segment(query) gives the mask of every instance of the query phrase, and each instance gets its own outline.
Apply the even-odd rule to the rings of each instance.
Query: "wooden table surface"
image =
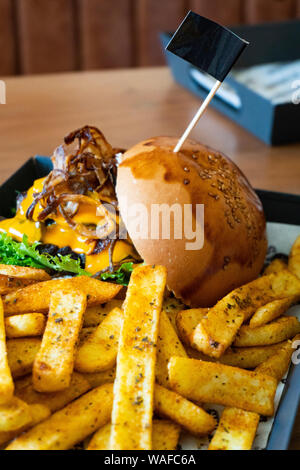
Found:
[[[98,126],[106,136],[113,146],[127,148],[140,140],[158,135],[170,135],[179,136],[199,106],[199,101],[193,96],[174,83],[166,67],[139,69],[19,77],[7,79],[7,105],[0,105],[0,184],[27,159],[34,154],[49,155],[67,133],[86,124]],[[281,147],[269,147],[210,108],[193,133],[193,138],[222,151],[234,160],[245,173],[255,188],[300,194],[300,143]],[[300,413],[299,413],[292,441],[291,448],[300,450]]]

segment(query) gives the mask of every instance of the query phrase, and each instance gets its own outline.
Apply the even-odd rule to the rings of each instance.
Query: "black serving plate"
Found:
[[[300,367],[292,365],[288,376],[287,381],[275,418],[272,430],[268,441],[267,450],[284,450],[288,449],[291,436],[300,400]],[[27,190],[33,183],[35,179],[45,176],[52,170],[52,163],[49,157],[36,156],[30,159],[4,183],[0,187],[0,216],[8,217],[12,217],[12,210],[15,206],[17,193]],[[300,225],[300,196],[262,190],[257,190],[257,193],[262,201],[268,222],[273,222],[296,225]]]

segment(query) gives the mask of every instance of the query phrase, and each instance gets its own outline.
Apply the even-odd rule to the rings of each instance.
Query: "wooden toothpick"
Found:
[[[173,151],[175,153],[179,152],[182,146],[188,137],[191,132],[197,124],[201,117],[204,113],[213,98],[222,84],[222,82],[218,80],[197,112],[185,131],[182,136],[179,140],[176,146]]]

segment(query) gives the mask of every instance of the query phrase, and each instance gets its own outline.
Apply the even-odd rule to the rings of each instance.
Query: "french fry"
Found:
[[[86,450],[110,450],[110,443],[111,427],[111,423],[109,422],[102,427],[94,434],[87,447]]]
[[[206,355],[196,349],[189,346],[186,346],[186,350],[188,357],[195,359],[197,359],[212,362],[217,362],[217,360]],[[229,348],[228,352],[230,350]],[[225,355],[221,356],[224,357],[224,356]]]
[[[289,270],[294,274],[300,279],[300,235],[299,235],[294,243],[289,257],[288,266]]]
[[[260,365],[256,368],[256,372],[273,377],[279,382],[289,369],[291,358],[295,350],[293,346],[294,341],[300,341],[300,335],[298,335],[291,340],[287,341],[280,349],[280,350],[273,355]]]
[[[41,342],[40,338],[21,338],[17,339],[9,339],[7,342],[7,354],[8,364],[12,375],[14,379],[24,376],[31,373],[34,361],[35,358],[40,348]]]
[[[278,344],[267,346],[262,346],[239,348],[229,348],[225,353],[220,359],[219,361],[224,364],[231,366],[236,367],[247,369],[253,369],[268,359],[281,349],[285,343],[284,342]]]
[[[105,318],[91,335],[88,336],[78,348],[75,361],[75,369],[80,372],[87,373],[100,372],[112,369],[116,362],[120,332],[123,318],[123,311],[118,308],[114,308]]]
[[[157,347],[156,374],[156,379],[157,383],[166,387],[170,386],[169,385],[168,370],[168,365],[169,359],[173,356],[188,357],[183,346],[179,339],[175,330],[166,312],[163,309],[161,312],[159,324],[159,330],[157,342]]]
[[[152,450],[176,450],[178,443],[180,435],[180,428],[181,427],[170,421],[162,420],[153,420],[152,441]]]
[[[269,345],[275,344],[286,340],[300,333],[300,323],[296,317],[290,316],[284,316],[271,323],[257,328],[252,328],[246,325],[242,326],[239,331],[233,344],[238,347],[245,347]]]
[[[81,329],[79,333],[78,347],[80,347],[95,331],[97,327],[85,327]]]
[[[255,413],[247,412],[234,408],[225,408],[219,425],[214,437],[211,442],[208,450],[250,450],[256,433],[257,426],[259,422],[259,415]],[[270,352],[273,348],[277,348],[270,357],[264,359],[264,361],[256,368],[256,372],[273,377],[279,382],[289,368],[291,357],[294,351],[293,346],[294,340],[300,339],[300,334],[292,340],[272,346],[268,346],[260,348],[241,348],[236,351],[268,349]],[[226,356],[226,352],[222,359]]]
[[[285,342],[267,346],[244,347],[242,348],[231,347],[224,353],[218,361],[205,355],[199,351],[193,348],[187,347],[186,350],[188,357],[195,359],[212,362],[217,362],[234,367],[238,367],[244,369],[253,369],[259,365],[281,349]]]
[[[35,283],[38,281],[31,280],[21,279],[9,277],[4,275],[0,275],[0,295],[4,295],[14,291],[18,289],[22,288]]]
[[[95,373],[86,374],[82,374],[87,381],[88,381],[92,388],[95,388],[101,385],[108,383],[113,383],[115,379],[115,376],[116,370],[114,367],[113,369],[101,372]]]
[[[176,324],[179,335],[182,340],[186,345],[190,346],[192,341],[191,337],[193,332],[202,319],[207,315],[209,309],[201,308],[196,309],[183,310],[177,313],[176,318]]]
[[[13,442],[9,444],[6,450],[66,450],[71,449],[77,443],[82,441],[92,433],[109,422],[111,417],[112,404],[113,398],[113,384],[107,384],[92,390],[55,413],[48,418],[25,433],[16,438]]]
[[[5,329],[7,338],[13,338],[35,336],[39,336],[43,334],[46,324],[46,319],[44,314],[40,313],[26,313],[28,314],[17,315],[5,318]]]
[[[85,393],[92,387],[86,378],[82,375],[75,372],[72,375],[71,381],[69,387],[62,391],[49,393],[39,393],[34,389],[31,376],[15,381],[15,395],[24,401],[29,404],[42,404],[47,406],[51,412],[57,411],[65,406],[69,403]]]
[[[200,407],[196,405],[182,396],[174,392],[156,384],[155,386],[154,403],[155,412],[160,416],[167,418],[176,423],[195,435],[206,435],[213,431],[216,425],[216,421],[211,415],[207,413]]]
[[[113,299],[103,304],[92,306],[94,307],[88,307],[84,315],[84,320],[83,327],[95,327],[99,325],[114,308],[122,308],[123,300],[119,299]]]
[[[112,450],[151,450],[153,397],[155,374],[156,347],[159,325],[159,318],[162,306],[163,297],[166,281],[166,268],[159,266],[142,266],[136,268],[132,273],[124,305],[124,318],[121,333],[118,352],[116,378],[114,386],[114,399],[112,415],[112,429],[110,446]]]
[[[27,280],[46,281],[51,279],[50,275],[42,269],[38,269],[34,268],[17,266],[11,265],[0,264],[0,275],[4,275],[10,277]]]
[[[6,404],[0,405],[0,430],[5,432],[18,430],[26,425],[31,422],[31,418],[30,409],[28,405],[23,401],[16,397],[12,397],[10,401]]]
[[[278,258],[275,258],[265,269],[264,271],[264,275],[272,274],[276,273],[276,274],[281,271],[286,270],[288,267],[287,263],[282,259]]]
[[[243,322],[250,318],[260,306],[272,301],[290,296],[298,296],[300,293],[300,280],[286,270],[280,272],[259,278],[233,291],[218,302],[214,307],[210,309],[206,317],[202,319],[194,331],[192,335],[193,346],[207,355],[216,358],[220,358],[232,343]]]
[[[268,416],[272,416],[274,412],[274,398],[277,386],[277,382],[274,378],[250,371],[221,364],[207,362],[199,360],[174,357],[170,359],[169,368],[169,373],[170,383],[173,389],[179,394],[191,400],[204,403],[213,403],[231,407],[236,407],[247,411],[251,411]]]
[[[101,281],[85,276],[78,276],[70,279],[52,280],[34,284],[18,290],[4,297],[4,311],[6,316],[31,312],[48,312],[51,294],[58,291],[66,290],[82,291],[87,297],[87,304],[89,307],[95,305],[102,304],[110,300],[116,296],[122,287],[119,285]]]
[[[208,450],[251,450],[256,433],[260,418],[257,413],[250,412],[235,408],[225,408],[223,412],[216,432],[209,446]]]
[[[69,388],[74,365],[75,348],[82,325],[84,312],[86,308],[86,295],[79,291],[60,290],[52,294],[50,304],[48,319],[40,350],[35,359],[33,369],[33,384],[36,391],[43,392],[54,392]]]
[[[277,300],[270,302],[264,306],[263,306],[258,309],[250,320],[249,325],[252,328],[256,328],[266,324],[274,320],[282,315],[292,306],[295,301],[295,297],[289,297],[289,298]]]
[[[0,431],[0,445],[7,443],[16,437],[21,433],[27,430],[49,417],[51,413],[48,407],[39,404],[35,404],[29,406],[31,421],[29,422],[21,428],[13,431]]]
[[[165,311],[169,318],[173,326],[173,327],[177,333],[176,318],[177,313],[183,309],[184,308],[184,304],[178,299],[174,297],[170,296],[171,297],[166,297],[163,302],[163,305],[162,310]]]
[[[215,358],[220,358],[232,343],[244,320],[244,316],[243,313],[236,310],[228,311],[222,311],[216,308],[211,310],[206,317],[202,319],[192,333],[191,338],[191,346],[208,356]]]
[[[288,270],[283,270],[276,273],[272,274],[268,276],[263,276],[269,278],[270,284],[270,290],[268,294],[271,298],[273,294],[273,297],[269,301],[283,298],[296,296],[294,297],[298,298],[300,294],[300,280],[292,273]]]
[[[118,342],[123,315],[123,312],[117,308],[110,313],[105,318],[98,328],[84,340],[78,350],[75,365],[75,369],[83,373],[90,373],[108,370],[112,368],[116,361]],[[176,355],[186,357],[185,351],[166,313],[167,312],[161,311],[159,331],[157,345],[156,380],[162,385],[167,386],[168,382],[168,372],[167,368],[168,362],[171,356]]]
[[[153,420],[152,439],[152,450],[175,450],[177,446],[180,434],[180,427],[172,422],[164,420]],[[92,438],[88,445],[87,450],[109,450],[110,442],[111,427],[111,423],[108,423],[97,431]]]
[[[7,347],[5,331],[4,317],[3,310],[3,305],[0,297],[0,405],[9,402],[13,396],[14,386],[11,373],[9,366],[7,354]]]

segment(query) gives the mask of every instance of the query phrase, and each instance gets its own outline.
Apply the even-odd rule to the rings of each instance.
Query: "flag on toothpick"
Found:
[[[203,114],[213,97],[236,62],[249,43],[228,29],[210,20],[190,11],[177,30],[171,39],[166,48],[169,51],[180,57],[213,77],[217,80],[215,85],[174,149],[174,152],[178,152],[184,142]]]

